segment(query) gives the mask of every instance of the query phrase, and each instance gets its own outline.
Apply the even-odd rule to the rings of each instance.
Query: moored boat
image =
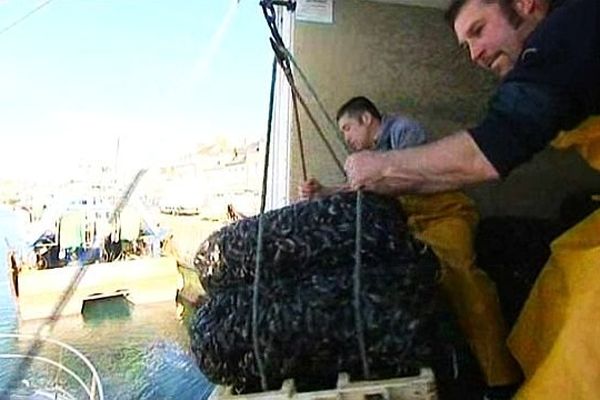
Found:
[[[139,304],[172,301],[175,307],[176,293],[181,281],[175,257],[168,253],[169,232],[148,221],[147,217],[139,207],[128,205],[117,212],[100,204],[93,205],[77,203],[68,207],[56,216],[50,225],[34,235],[35,239],[23,250],[10,249],[8,255],[14,295],[21,321],[81,313],[85,302],[115,296],[122,296],[134,304]]]

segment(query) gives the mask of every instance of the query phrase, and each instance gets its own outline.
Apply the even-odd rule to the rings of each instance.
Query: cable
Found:
[[[274,105],[275,87],[277,71],[277,59],[274,57],[272,69],[272,76],[270,92],[266,142],[265,147],[265,156],[263,176],[260,211],[258,221],[257,244],[255,273],[253,286],[252,309],[252,329],[253,349],[261,381],[261,386],[264,392],[268,390],[266,374],[259,349],[258,336],[258,308],[259,290],[262,256],[263,234],[263,217],[265,209],[270,151],[270,144],[272,132],[272,125],[274,110]]]
[[[287,48],[283,47],[280,49],[292,63],[294,67],[299,74],[303,82],[306,86],[312,96],[315,100],[322,114],[324,115],[328,122],[332,131],[336,132],[338,131],[338,127],[329,114],[326,110],[315,90],[295,59],[291,53]],[[339,135],[335,135],[339,139],[347,154],[349,154],[350,150],[347,144]]]
[[[362,363],[364,379],[369,379],[370,375],[369,367],[366,352],[366,347],[364,337],[364,330],[361,309],[360,295],[361,289],[362,246],[362,199],[363,193],[361,189],[356,192],[356,219],[355,252],[355,263],[353,273],[353,292],[354,296],[353,301],[355,316],[355,324],[360,354]]]
[[[194,82],[199,81],[208,72],[212,62],[219,49],[222,45],[223,41],[228,30],[238,9],[239,4],[239,0],[230,0],[230,4],[222,20],[215,31],[210,37],[207,48],[204,54],[197,62],[197,71],[192,78]]]
[[[289,62],[281,51],[282,45],[278,45],[275,40],[271,37],[271,44],[277,59],[285,75],[291,90],[300,102],[305,112],[315,128],[341,173],[346,176],[344,168],[342,164],[326,136],[310,110],[306,102],[296,86],[289,64]]]
[[[5,33],[19,24],[38,11],[53,1],[54,0],[48,0],[43,3],[39,5],[21,17],[12,23],[1,29],[0,30],[0,35],[4,34]]]
[[[290,64],[290,60],[286,55],[290,53],[285,50],[285,45],[277,27],[273,5],[273,1],[261,1],[260,5],[262,6],[265,19],[272,35],[270,42],[275,55],[278,62],[283,71],[292,92],[292,99],[297,98],[325,145],[332,158],[336,164],[341,173],[346,176],[344,168],[323,131],[313,115],[303,97],[300,93],[295,83]],[[293,9],[296,3],[283,2],[279,5],[288,5],[289,10]],[[303,151],[303,147],[299,150]],[[334,130],[337,131],[337,126]]]
[[[296,92],[292,90],[292,97],[294,113],[296,124],[297,133],[300,151],[302,172],[303,177],[303,181],[307,181],[308,177],[306,164],[304,147],[300,119],[298,109]]]

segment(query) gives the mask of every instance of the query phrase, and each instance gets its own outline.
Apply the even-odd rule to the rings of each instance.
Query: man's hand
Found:
[[[381,152],[363,151],[350,155],[346,161],[345,166],[348,182],[353,190],[363,189],[381,194],[398,195],[409,193],[431,193],[458,189],[471,184],[500,179],[500,175],[481,151],[468,131],[461,131],[430,143],[415,147],[406,149]]]
[[[350,187],[354,190],[364,189],[377,192],[380,182],[383,178],[382,172],[385,166],[384,153],[373,151],[362,151],[350,155],[345,162],[345,169]]]
[[[308,200],[319,196],[323,190],[324,187],[322,185],[316,178],[311,178],[302,183],[299,187],[299,195],[300,199],[304,200]]]
[[[351,190],[350,189],[349,185],[345,184],[332,186],[325,186],[321,184],[316,178],[312,178],[302,183],[299,187],[299,196],[301,200],[311,200],[316,198],[320,198],[342,192]]]

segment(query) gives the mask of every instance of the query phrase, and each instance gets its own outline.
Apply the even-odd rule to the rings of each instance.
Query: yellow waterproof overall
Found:
[[[429,245],[441,262],[442,268],[442,278],[441,282],[443,293],[449,300],[462,330],[477,359],[487,385],[499,385],[517,382],[522,377],[519,368],[506,347],[507,328],[501,313],[500,305],[495,286],[485,273],[475,266],[474,234],[478,220],[478,214],[471,199],[459,191],[425,195],[404,195],[399,198],[407,214],[409,228],[417,238]]]
[[[563,400],[600,399],[600,210],[597,210],[580,223],[563,234],[551,244],[552,253],[536,282],[509,338],[509,347],[523,368],[527,380],[516,395],[517,399]],[[600,116],[589,119],[576,130],[562,133],[551,144],[558,149],[576,148],[591,166],[600,171]]]

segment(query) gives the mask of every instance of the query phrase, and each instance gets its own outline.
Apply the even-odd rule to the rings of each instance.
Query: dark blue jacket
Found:
[[[515,167],[527,161],[536,153],[541,150],[562,130],[572,129],[589,116],[600,114],[600,0],[567,0],[553,10],[540,24],[527,40],[520,56],[512,71],[508,73],[490,101],[488,113],[478,126],[469,131],[483,153],[501,175],[505,176]]]

